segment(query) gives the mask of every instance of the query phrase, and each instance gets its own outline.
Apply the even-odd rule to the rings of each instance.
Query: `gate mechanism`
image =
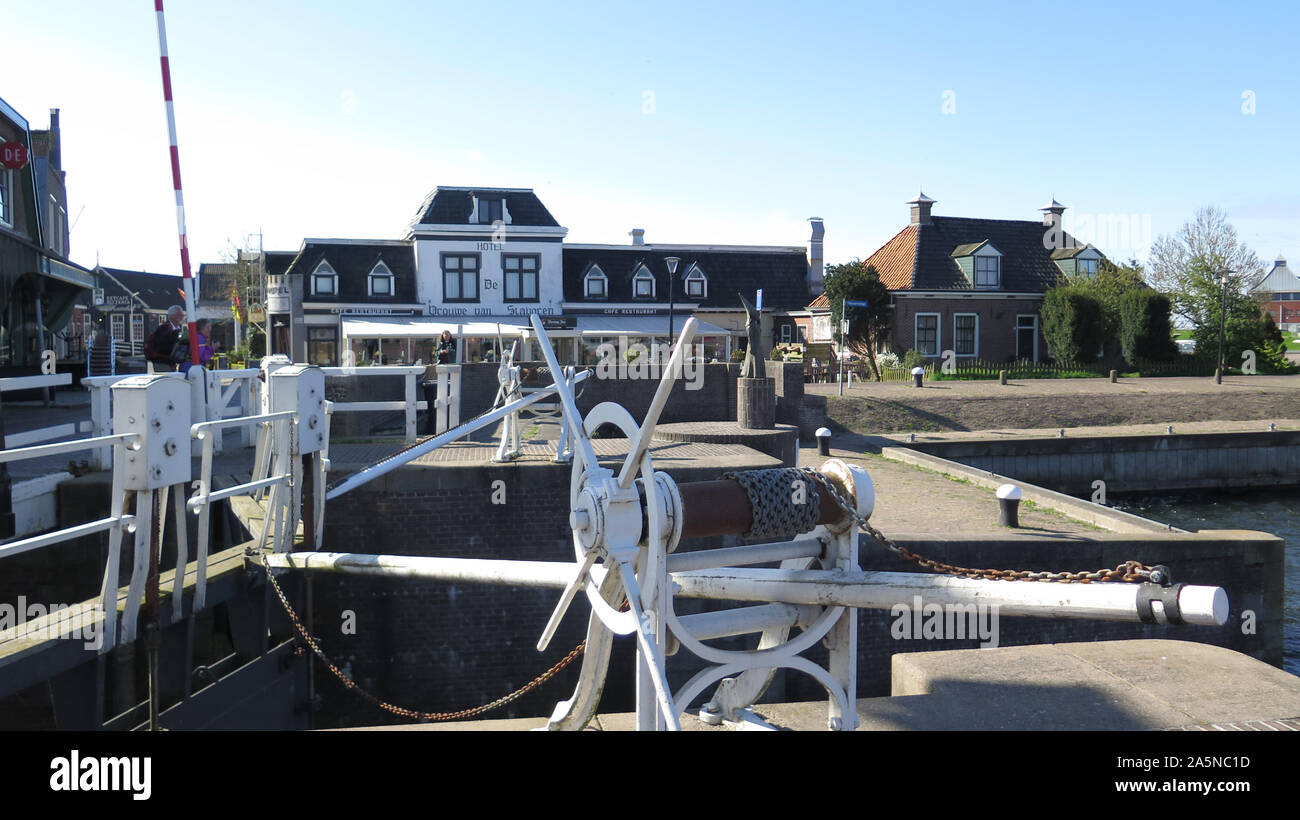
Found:
[[[557,705],[547,724],[551,730],[581,730],[595,717],[615,637],[636,634],[636,708],[638,729],[680,729],[680,712],[716,683],[704,720],[753,720],[749,707],[762,696],[778,668],[798,670],[815,678],[829,693],[828,727],[835,731],[856,729],[857,608],[889,609],[920,594],[928,603],[997,605],[1002,615],[1223,625],[1229,612],[1226,594],[1218,587],[1140,583],[1059,583],[859,570],[859,534],[865,526],[881,543],[896,549],[866,524],[874,507],[874,486],[865,469],[831,458],[818,468],[764,470],[730,474],[719,480],[679,484],[655,468],[648,447],[696,331],[694,318],[685,324],[642,423],[621,406],[607,401],[580,415],[572,389],[579,379],[558,378],[550,388],[558,397],[573,450],[569,515],[575,560],[571,563],[309,553],[266,555],[267,567],[387,575],[559,589],[559,600],[537,643],[544,651],[580,590],[591,607],[579,680],[573,696]],[[615,466],[601,465],[591,441],[593,433],[609,424],[627,436],[629,451]],[[669,688],[665,659],[684,649],[710,663],[674,692]],[[675,552],[682,541],[721,535],[787,538],[773,543]],[[679,615],[674,604],[681,598],[742,602],[745,606]],[[552,374],[564,374],[537,315],[532,325]],[[753,649],[722,649],[707,642],[739,635],[759,635]],[[828,649],[825,667],[803,656],[819,642]],[[780,561],[779,568],[745,568]]]

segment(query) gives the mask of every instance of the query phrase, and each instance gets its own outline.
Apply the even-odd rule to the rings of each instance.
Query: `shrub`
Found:
[[[1081,288],[1065,286],[1053,288],[1046,293],[1041,310],[1043,321],[1043,331],[1053,358],[1059,361],[1072,361],[1085,362],[1095,360],[1103,344],[1102,308],[1099,300]]]
[[[1167,296],[1152,290],[1132,290],[1123,294],[1119,300],[1120,326],[1119,331],[1123,357],[1130,362],[1142,359],[1153,361],[1170,361],[1179,355],[1177,345],[1173,340],[1170,322],[1170,301]]]
[[[880,367],[897,368],[902,366],[902,362],[896,353],[891,352],[877,355],[877,362]]]
[[[909,370],[918,366],[924,367],[927,362],[927,357],[914,349],[910,349],[903,355],[902,365]]]

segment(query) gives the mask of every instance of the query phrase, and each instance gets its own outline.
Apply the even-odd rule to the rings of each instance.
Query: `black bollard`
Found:
[[[830,441],[832,433],[827,427],[821,427],[815,433],[818,443],[818,451],[820,456],[830,456]]]
[[[918,366],[913,368],[911,372],[913,379],[913,386],[919,388],[923,386],[924,368]]]
[[[996,492],[1000,507],[999,525],[1014,528],[1019,528],[1018,515],[1018,508],[1022,495],[1022,491],[1018,486],[1009,483],[1000,486]]]

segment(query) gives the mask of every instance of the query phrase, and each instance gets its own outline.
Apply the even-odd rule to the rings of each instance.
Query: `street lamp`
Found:
[[[1218,366],[1216,370],[1216,384],[1221,384],[1224,365],[1224,353],[1226,330],[1226,299],[1228,276],[1234,271],[1224,270],[1219,272],[1221,288],[1221,315],[1218,358]]]
[[[674,285],[675,275],[680,259],[674,256],[669,256],[665,260],[669,274],[669,318],[668,339],[670,350],[674,342]]]

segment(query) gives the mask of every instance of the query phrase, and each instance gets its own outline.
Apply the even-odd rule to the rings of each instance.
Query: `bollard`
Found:
[[[999,381],[1000,385],[1008,385],[1008,374],[1006,370],[1000,370],[999,373]]]
[[[996,492],[1000,507],[999,525],[1014,528],[1019,528],[1018,515],[1018,508],[1022,495],[1022,491],[1018,486],[1009,483],[1000,486]]]
[[[1064,438],[1066,434],[1065,430],[1066,429],[1062,428],[1058,430],[1058,437],[1060,438]]]
[[[919,388],[923,386],[924,368],[919,366],[913,368],[911,372],[913,379],[913,386]]]
[[[1171,435],[1174,433],[1174,429],[1172,425],[1168,425],[1166,430],[1167,434]]]
[[[1118,370],[1112,369],[1109,374],[1109,378],[1111,383],[1118,383]]]
[[[1276,424],[1271,422],[1270,423],[1268,428],[1270,432],[1275,432],[1276,430]]]
[[[816,430],[815,434],[817,439],[819,455],[826,456],[830,456],[830,440],[832,433],[827,427],[821,427]]]

